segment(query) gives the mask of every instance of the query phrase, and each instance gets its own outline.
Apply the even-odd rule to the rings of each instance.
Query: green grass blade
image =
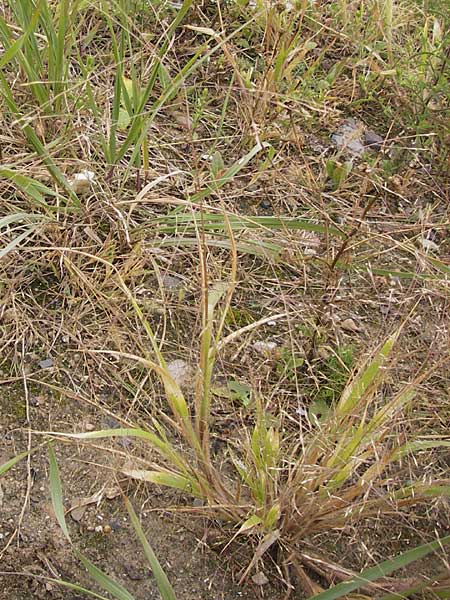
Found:
[[[57,184],[61,186],[76,207],[79,208],[80,204],[78,197],[72,189],[67,179],[54,162],[45,146],[43,144],[34,130],[24,119],[15,101],[8,83],[2,72],[0,70],[0,93],[3,97],[9,109],[19,121],[22,127],[22,130],[28,142],[42,161]]]
[[[8,225],[25,220],[38,221],[42,221],[43,219],[42,215],[31,213],[14,213],[0,219],[0,229]]]
[[[42,206],[49,208],[45,199],[45,196],[55,197],[56,193],[52,190],[40,182],[33,179],[18,172],[13,169],[6,167],[0,167],[0,177],[8,180],[25,194]]]
[[[357,405],[369,388],[376,380],[380,370],[389,355],[396,340],[396,336],[391,336],[384,344],[381,349],[375,357],[363,371],[357,375],[348,387],[344,391],[336,407],[336,415],[343,416],[347,414]]]
[[[410,498],[433,497],[435,498],[440,496],[445,497],[450,497],[450,485],[426,484],[419,483],[400,490],[394,494],[394,498],[396,499]]]
[[[65,518],[63,502],[62,486],[55,454],[50,442],[48,446],[49,456],[49,467],[50,490],[52,503],[56,518],[67,540],[72,544]],[[75,551],[76,555],[85,567],[90,575],[96,582],[99,585],[118,600],[135,600],[133,596],[120,584],[116,582],[90,562],[86,557],[76,550]]]
[[[197,496],[202,496],[199,489],[193,478],[167,471],[153,471],[129,469],[124,469],[120,472],[131,478],[141,481],[145,481],[159,485],[176,489]]]
[[[108,600],[110,599],[93,591],[76,584],[61,579],[47,578],[46,576],[45,581],[51,582],[57,585],[60,585],[69,589],[86,594],[99,600]]]
[[[17,463],[28,455],[28,452],[25,451],[14,457],[8,461],[0,465],[0,476],[2,475],[10,469]]]
[[[155,433],[136,428],[116,428],[118,429],[101,430],[90,432],[70,434],[71,433],[45,432],[49,435],[60,437],[66,437],[72,439],[87,440],[107,438],[120,437],[140,438],[148,442],[160,452],[160,454],[170,461],[174,465],[184,472],[186,471],[186,463],[169,442],[162,439]]]
[[[71,0],[61,0],[58,7],[58,22],[56,30],[56,46],[52,49],[54,53],[54,69],[53,74],[50,74],[50,80],[53,80],[55,101],[55,108],[58,113],[62,106],[62,102],[64,99],[63,94],[66,83],[66,70],[68,66],[68,62],[65,55],[66,51],[66,40],[69,24],[69,17]]]
[[[150,565],[161,595],[162,600],[176,600],[176,596],[172,587],[152,548],[148,542],[143,530],[141,524],[131,503],[128,499],[125,499],[125,504],[130,516],[131,522],[136,532],[138,538],[143,548],[146,557]]]
[[[282,218],[267,216],[253,216],[249,217],[242,215],[228,215],[229,225],[233,231],[237,231],[249,229],[286,230],[294,230],[309,231],[323,234],[327,234],[342,238],[345,237],[344,233],[335,228],[300,219],[290,218]],[[222,214],[208,213],[197,214],[189,213],[186,214],[174,213],[157,218],[150,223],[158,225],[158,232],[165,233],[171,233],[176,232],[179,227],[183,231],[197,231],[199,226],[208,231],[225,231],[227,227],[225,223],[225,219]]]
[[[206,188],[197,193],[192,196],[192,202],[199,202],[209,196],[223,187],[233,179],[251,160],[255,156],[262,150],[271,146],[267,143],[262,144],[258,143],[245,155],[238,160],[221,175],[218,179],[212,180]]]
[[[85,567],[89,574],[96,583],[110,594],[117,600],[135,600],[135,598],[120,584],[112,579],[90,561],[82,554],[75,550],[75,554]]]
[[[63,502],[62,486],[55,454],[50,442],[48,446],[49,458],[49,469],[50,491],[52,503],[55,515],[58,522],[67,540],[71,542],[70,535],[66,523]]]
[[[436,440],[420,440],[420,439],[406,443],[396,450],[394,457],[397,460],[403,457],[408,454],[417,452],[422,450],[437,449],[437,448],[450,447],[450,440],[434,439]]]
[[[382,577],[384,577],[401,568],[405,567],[411,563],[422,558],[435,551],[439,550],[442,546],[450,543],[450,535],[442,538],[434,542],[422,545],[410,550],[406,551],[394,558],[386,560],[370,568],[363,571],[353,579],[349,581],[340,583],[325,591],[312,597],[311,600],[335,600],[358,589],[360,587],[365,585],[369,582],[373,582]]]
[[[41,0],[37,6],[33,14],[29,24],[27,28],[21,36],[13,43],[6,49],[0,61],[0,70],[17,55],[20,51],[27,40],[34,30],[38,22],[41,10],[42,10],[43,0]],[[2,17],[2,25],[7,25]]]
[[[25,239],[33,234],[37,227],[37,225],[33,225],[35,226],[30,227],[8,243],[5,247],[0,249],[0,259],[7,255],[7,254],[17,246]]]
[[[159,112],[166,103],[178,90],[189,76],[193,73],[215,53],[219,51],[226,42],[238,35],[240,31],[246,27],[244,23],[223,40],[218,43],[212,48],[205,53],[203,48],[199,49],[194,55],[177,74],[173,79],[171,84],[167,86],[161,95],[152,105],[145,119],[145,124],[139,122],[134,119],[128,135],[117,153],[116,161],[121,160],[134,142],[134,149],[131,155],[127,169],[127,175],[139,155],[144,140],[148,135],[154,121]],[[145,105],[149,98],[144,91],[141,103],[139,114],[144,114]],[[157,78],[159,69],[158,63],[149,78],[152,81]]]
[[[239,253],[252,255],[276,261],[278,260],[283,249],[280,245],[255,240],[254,242],[246,241],[247,242],[235,241],[236,248]],[[179,237],[175,238],[170,238],[159,241],[155,241],[155,246],[162,247],[185,246],[192,246],[197,247],[199,243],[198,238],[188,238]],[[215,239],[209,238],[205,241],[207,246],[230,250],[232,247],[231,241],[224,239]]]
[[[147,134],[157,114],[161,108],[171,96],[180,86],[189,73],[195,69],[201,62],[197,60],[199,53],[197,53],[177,75],[171,84],[167,86],[162,95],[158,100],[154,102],[148,114],[146,116],[146,107],[159,74],[161,62],[165,55],[170,43],[170,38],[176,29],[184,19],[194,0],[184,0],[174,20],[169,27],[165,34],[166,40],[158,51],[154,64],[148,76],[148,82],[142,94],[126,138],[115,155],[114,162],[122,160],[125,155],[134,143],[134,148],[129,162],[129,166],[134,165],[139,157],[143,141]]]

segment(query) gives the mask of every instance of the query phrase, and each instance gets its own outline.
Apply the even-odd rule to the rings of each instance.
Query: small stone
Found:
[[[423,249],[427,252],[431,251],[434,252],[439,252],[439,246],[432,240],[427,238],[423,238],[422,237],[421,242]]]
[[[199,508],[205,505],[203,499],[199,498],[195,498],[192,503],[193,507]]]
[[[40,368],[43,369],[45,369],[53,367],[54,363],[54,362],[52,358],[48,358],[43,360],[38,363]]]
[[[258,352],[265,355],[273,355],[275,352],[277,348],[277,344],[275,342],[271,341],[257,341],[253,343],[253,348]]]
[[[272,208],[272,204],[271,204],[270,200],[265,199],[261,201],[260,206],[263,210],[268,210]]]
[[[120,530],[121,526],[120,522],[116,520],[111,520],[110,525],[113,532]]]
[[[95,527],[94,530],[97,533],[103,533],[104,529],[102,525],[99,525]]]
[[[266,585],[269,581],[267,577],[263,572],[259,571],[252,576],[252,581],[257,585],[262,586]]]
[[[339,150],[344,150],[354,156],[360,156],[364,153],[365,149],[362,139],[364,129],[363,125],[352,118],[350,118],[345,120],[337,130],[331,137],[333,143],[337,146]]]
[[[111,429],[120,428],[121,426],[120,422],[113,417],[112,417],[108,415],[103,419],[103,427]]]
[[[107,534],[111,533],[112,531],[112,527],[110,525],[106,524],[103,528],[104,533]]]
[[[371,130],[367,130],[364,135],[364,141],[365,145],[371,149],[376,150],[380,150],[382,147],[385,141],[383,137],[379,135],[375,132]]]
[[[120,488],[115,486],[110,486],[112,487],[107,487],[105,490],[105,497],[110,500],[114,499],[115,498],[121,494],[121,492]]]
[[[70,515],[73,520],[77,522],[80,522],[86,511],[87,507],[85,504],[84,506],[80,506],[70,511]]]
[[[129,579],[133,580],[134,581],[138,581],[144,579],[145,575],[146,575],[144,571],[138,567],[133,564],[129,563],[125,563],[123,566],[125,572]]]
[[[175,292],[183,288],[183,283],[182,279],[176,276],[169,275],[165,275],[163,276],[162,277],[162,282],[165,289],[172,292]]]
[[[91,423],[86,423],[84,429],[88,432],[94,431],[95,430],[95,426]]]
[[[170,374],[175,381],[179,387],[184,387],[189,385],[192,381],[192,374],[190,365],[185,361],[181,359],[177,359],[172,361],[167,364],[167,368]]]
[[[354,332],[358,332],[360,331],[360,327],[356,324],[354,320],[350,318],[347,318],[340,323],[340,327],[343,329],[347,331]]]

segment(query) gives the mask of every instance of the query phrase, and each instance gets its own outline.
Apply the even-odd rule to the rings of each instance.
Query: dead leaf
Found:
[[[280,531],[277,529],[272,532],[268,534],[262,539],[257,548],[250,563],[243,574],[239,581],[239,585],[242,585],[251,570],[256,563],[261,559],[264,554],[280,537]]]
[[[68,512],[75,521],[79,522],[83,516],[86,509],[88,505],[93,504],[99,505],[102,499],[105,494],[105,490],[104,488],[94,494],[90,497],[86,498],[82,498],[78,500],[69,508]]]

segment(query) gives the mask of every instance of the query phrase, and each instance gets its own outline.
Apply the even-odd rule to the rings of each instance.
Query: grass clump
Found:
[[[302,564],[301,544],[313,535],[343,529],[348,525],[375,515],[379,518],[403,507],[427,502],[429,497],[448,494],[448,480],[425,484],[419,479],[406,485],[387,485],[393,468],[412,453],[428,448],[448,447],[450,442],[442,438],[431,440],[416,438],[403,440],[394,434],[393,425],[407,411],[415,397],[414,383],[407,385],[389,398],[380,398],[379,389],[397,334],[388,339],[366,365],[351,377],[337,401],[330,402],[329,410],[308,429],[293,437],[284,433],[280,416],[264,411],[262,397],[255,400],[254,427],[241,429],[240,438],[228,446],[228,462],[235,468],[235,477],[230,477],[216,464],[211,452],[210,430],[212,399],[211,379],[221,330],[228,311],[232,287],[217,284],[208,290],[204,301],[202,334],[193,410],[167,367],[148,322],[142,321],[156,352],[157,362],[127,354],[121,356],[136,361],[155,371],[161,379],[173,419],[173,432],[182,436],[182,447],[177,447],[160,422],[154,420],[152,429],[120,429],[73,434],[67,437],[84,440],[122,436],[139,438],[155,449],[163,461],[150,469],[125,469],[123,473],[135,479],[173,488],[203,500],[207,507],[205,515],[213,514],[238,525],[238,534],[259,534],[260,541],[255,557],[262,556],[274,543],[289,550],[287,560],[295,559],[296,568],[311,589],[316,589],[303,567],[314,568],[315,561]],[[215,319],[215,309],[225,296],[222,317]],[[326,558],[318,556],[315,560],[318,566],[326,564]],[[242,577],[246,578],[257,558],[254,558]],[[351,356],[348,349],[341,351],[348,360]]]

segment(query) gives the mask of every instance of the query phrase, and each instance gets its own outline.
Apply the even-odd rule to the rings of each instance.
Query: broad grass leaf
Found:
[[[148,442],[160,452],[160,454],[166,458],[179,468],[184,471],[187,465],[184,460],[167,440],[162,439],[154,433],[137,428],[118,428],[116,429],[100,430],[91,432],[75,433],[45,432],[50,435],[75,439],[85,440],[120,437],[126,437],[142,439]]]
[[[167,471],[156,471],[133,469],[123,469],[121,472],[125,475],[134,479],[148,482],[163,486],[174,488],[193,495],[201,495],[198,487],[195,481],[191,478],[178,474]]]
[[[272,529],[277,522],[279,518],[281,513],[281,509],[280,504],[277,503],[270,508],[266,515],[264,519],[264,529]]]
[[[21,50],[24,44],[35,29],[39,20],[40,14],[46,0],[40,0],[35,9],[32,15],[27,28],[21,36],[13,43],[9,47],[5,48],[3,55],[0,59],[0,69],[3,69],[5,65],[13,59]],[[1,19],[2,23],[6,25],[6,21],[2,18]]]
[[[43,219],[42,215],[31,213],[13,213],[0,219],[0,228],[5,227],[11,224],[26,220],[37,221],[42,221]]]
[[[0,249],[0,259],[7,255],[11,251],[15,248],[25,239],[33,234],[37,227],[37,225],[31,227],[24,231],[15,238],[8,243],[5,247]]]
[[[242,524],[237,533],[239,534],[250,530],[256,527],[261,524],[263,522],[262,518],[256,515],[253,515],[250,517]]]
[[[428,439],[418,439],[406,443],[396,450],[394,455],[395,459],[399,459],[403,457],[408,454],[415,453],[420,451],[441,448],[445,447],[450,448],[450,440],[436,439],[426,440]]]
[[[131,122],[131,118],[126,108],[120,108],[119,110],[117,122],[117,129],[120,131],[125,131],[129,126]]]

